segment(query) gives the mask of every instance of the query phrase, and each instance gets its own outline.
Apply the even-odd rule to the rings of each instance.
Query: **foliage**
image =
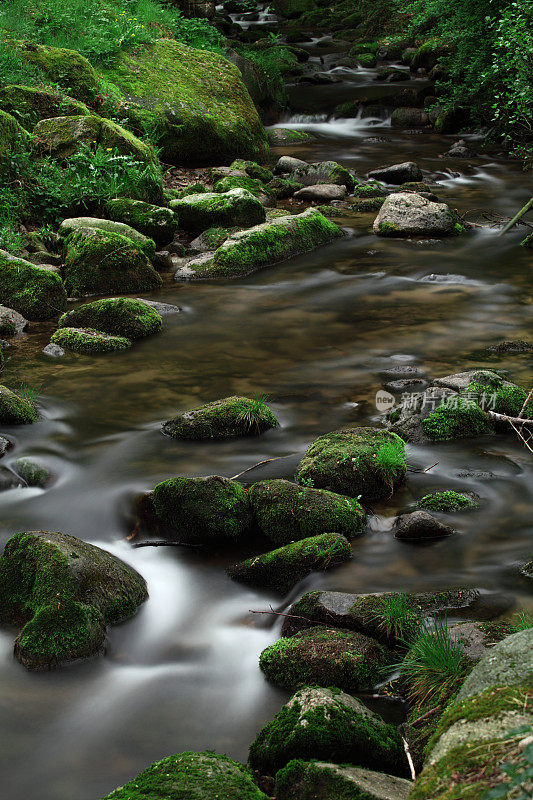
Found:
[[[242,423],[244,427],[251,431],[261,432],[262,426],[270,423],[272,413],[266,403],[267,395],[263,394],[256,397],[252,397],[242,408],[238,416],[238,421]]]
[[[501,765],[501,772],[507,776],[508,780],[491,788],[482,796],[482,800],[495,800],[502,798],[509,800],[530,800],[533,792],[533,744],[532,737],[533,725],[524,725],[510,732],[510,736],[519,736],[526,743],[514,759]]]
[[[45,84],[49,85],[50,81],[45,74],[39,67],[28,62],[15,50],[6,47],[3,36],[0,40],[0,85],[21,84],[28,86]],[[2,31],[0,26],[0,36]]]
[[[533,615],[527,612],[522,612],[515,615],[510,621],[510,633],[516,633],[522,630],[533,628]]]
[[[388,639],[393,639],[409,641],[419,632],[421,624],[420,615],[413,608],[412,601],[404,593],[385,594],[381,599],[380,606],[371,616],[376,622],[380,631],[384,633]]]

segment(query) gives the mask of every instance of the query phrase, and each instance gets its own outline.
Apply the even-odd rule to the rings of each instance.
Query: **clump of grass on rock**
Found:
[[[254,436],[276,427],[278,423],[273,413],[265,401],[264,397],[254,398],[249,398],[238,396],[232,396],[203,405],[181,413],[163,424],[163,432],[173,438],[198,440],[213,439],[224,439],[239,436]]]

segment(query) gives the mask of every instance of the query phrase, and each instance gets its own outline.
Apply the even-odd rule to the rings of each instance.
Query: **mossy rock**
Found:
[[[360,52],[360,51],[357,45],[349,51],[349,55],[355,58],[361,67],[366,68],[374,68],[377,64],[377,58],[375,54],[369,53]]]
[[[349,200],[351,209],[361,213],[369,213],[379,211],[383,205],[386,197],[356,197]]]
[[[407,800],[412,786],[411,781],[386,774],[348,765],[340,766],[330,762],[295,760],[290,762],[276,774],[276,800]]]
[[[304,186],[308,186],[320,184],[341,185],[345,186],[350,193],[356,185],[356,180],[346,168],[334,161],[325,161],[308,164],[304,167],[301,167],[292,172],[291,178],[295,181],[300,183]]]
[[[152,502],[158,519],[175,529],[177,538],[184,542],[204,544],[213,544],[230,540],[237,541],[246,537],[252,526],[252,515],[246,492],[240,483],[218,476],[210,476],[203,478],[175,477],[157,484],[153,491]]]
[[[141,300],[120,297],[100,300],[78,306],[62,316],[59,321],[59,328],[88,328],[128,339],[138,339],[158,333],[161,329],[162,323],[161,315],[153,308]]]
[[[457,396],[453,396],[440,405],[421,422],[425,434],[430,440],[440,442],[450,441],[467,438],[475,438],[493,432],[489,415],[484,411],[473,401]]]
[[[132,240],[115,232],[85,228],[81,228],[70,235],[66,240],[65,281],[72,295],[79,296],[94,294],[129,293],[150,291],[159,288],[162,284],[162,279],[155,271],[144,253]]]
[[[269,194],[267,188],[262,181],[245,175],[241,176],[230,176],[224,177],[217,181],[213,187],[214,192],[221,193],[225,193],[237,188],[241,188],[246,190],[256,197],[261,197]]]
[[[298,485],[282,479],[258,481],[247,492],[257,522],[261,530],[269,540],[278,545],[286,544],[303,539],[312,535],[334,531],[352,539],[363,531],[365,520],[365,514],[358,501],[332,492]]]
[[[356,692],[371,688],[379,683],[383,678],[382,670],[390,660],[390,652],[376,641],[358,632],[321,627],[314,627],[297,633],[289,638],[282,638],[265,649],[260,655],[259,666],[269,681],[282,688],[293,690],[303,685],[337,686],[348,692]]]
[[[407,766],[400,735],[395,728],[370,711],[357,699],[336,688],[321,688],[306,686],[295,693],[271,722],[261,729],[250,748],[249,759],[251,766],[262,774],[274,774],[292,759],[326,759],[335,763],[354,762],[366,767],[384,769],[397,774],[404,774]]]
[[[382,184],[375,182],[371,182],[366,184],[359,184],[354,187],[353,192],[354,197],[365,199],[374,198],[383,199],[387,194],[387,192]]]
[[[390,496],[396,487],[404,481],[406,472],[405,447],[404,442],[396,435],[384,430],[372,428],[345,428],[321,436],[311,444],[297,468],[296,477],[298,482],[312,481],[315,487],[329,490],[353,497],[360,497],[364,500],[375,500]]]
[[[207,751],[198,753],[188,752],[169,756],[152,764],[128,783],[107,795],[103,800],[162,800],[230,800],[268,800],[267,796],[256,787],[249,771],[240,764],[224,756]]]
[[[230,237],[209,258],[201,257],[188,262],[187,266],[176,273],[176,280],[199,280],[217,277],[231,277],[247,275],[265,266],[277,263],[313,250],[343,236],[343,231],[336,225],[314,209],[309,209],[301,214],[281,217],[239,232]]]
[[[479,503],[477,499],[471,495],[457,492],[450,490],[445,490],[432,493],[424,496],[417,503],[418,508],[441,512],[454,512],[466,509],[470,509],[479,507]]]
[[[267,131],[268,140],[271,146],[293,146],[299,144],[305,144],[313,141],[316,137],[304,131],[294,129],[278,128],[272,128]]]
[[[223,439],[241,436],[249,436],[258,435],[269,429],[277,427],[278,423],[273,413],[264,401],[237,396],[232,396],[200,406],[180,414],[163,424],[163,433],[177,439],[191,439],[195,440],[216,439]]]
[[[14,425],[34,423],[38,417],[38,412],[33,402],[17,394],[4,385],[0,385],[0,422],[4,424]]]
[[[8,541],[0,561],[0,619],[10,624],[24,625],[15,643],[15,656],[29,669],[39,670],[52,668],[64,663],[100,653],[103,648],[107,624],[115,624],[131,617],[147,596],[146,582],[136,571],[108,552],[69,535],[55,532],[38,531],[17,534]]]
[[[222,245],[238,228],[210,227],[189,243],[189,250],[192,252],[212,252]]]
[[[160,39],[151,45],[122,51],[111,67],[103,70],[105,77],[119,89],[123,98],[118,114],[126,117],[141,131],[149,125],[160,133],[159,143],[164,161],[171,163],[229,163],[238,157],[262,162],[268,154],[266,135],[255,107],[236,67],[222,56],[210,51],[197,50],[171,39]]]
[[[20,457],[14,463],[14,468],[17,473],[25,482],[28,486],[42,488],[50,481],[50,472],[48,468],[28,457]]]
[[[241,159],[236,159],[230,166],[232,169],[244,171],[247,175],[253,179],[259,180],[261,183],[266,184],[270,182],[274,177],[273,173],[268,169],[252,161]]]
[[[110,220],[128,225],[145,236],[152,239],[158,244],[163,245],[171,242],[177,229],[178,224],[176,216],[171,209],[128,198],[117,198],[108,201],[105,206],[105,211]]]
[[[34,43],[27,41],[16,41],[11,43],[16,49],[18,55],[39,68],[47,75],[52,83],[57,84],[68,91],[70,95],[79,101],[93,105],[98,100],[98,76],[88,60],[73,50]]]
[[[155,242],[130,226],[120,222],[92,217],[75,217],[63,220],[58,230],[59,236],[64,239],[80,229],[88,229],[99,230],[116,234],[126,237],[151,260],[155,254]]]
[[[168,200],[180,199],[189,195],[200,194],[208,193],[210,191],[204,184],[198,183],[192,183],[178,190],[171,190],[172,195]]]
[[[28,133],[20,124],[15,117],[5,111],[0,110],[0,169],[2,166],[1,159],[7,154],[18,153],[29,150],[32,143],[31,137]]]
[[[278,177],[269,182],[266,187],[269,193],[277,199],[285,199],[294,195],[299,189],[303,188],[302,184],[290,179],[280,178]]]
[[[63,311],[66,305],[67,297],[61,278],[55,273],[42,267],[36,266],[27,261],[13,256],[5,251],[0,250],[0,301],[21,314],[28,319],[40,321],[52,318]]]
[[[112,335],[88,328],[62,327],[53,334],[50,341],[55,344],[65,349],[87,355],[99,354],[125,350],[131,347],[131,341],[125,337]]]
[[[40,120],[63,116],[88,116],[91,112],[85,104],[74,99],[51,88],[19,85],[8,85],[0,88],[0,109],[14,116],[23,127],[30,131]]]
[[[264,208],[257,198],[244,188],[235,188],[226,192],[214,193],[207,193],[188,195],[178,200],[171,201],[170,207],[178,216],[180,228],[193,233],[198,233],[210,227],[230,227],[247,228],[265,221],[265,212]]]
[[[523,388],[504,379],[496,373],[486,370],[482,370],[473,373],[471,382],[466,391],[466,396],[480,405],[498,413],[513,417],[517,417],[521,412],[528,399],[528,392]],[[533,415],[533,398],[526,405],[522,414],[524,419],[531,419]]]
[[[325,533],[295,542],[270,552],[247,559],[228,569],[228,573],[232,579],[249,585],[271,589],[285,595],[299,581],[314,571],[326,571],[350,560],[352,556],[351,548],[347,539],[339,533]]]

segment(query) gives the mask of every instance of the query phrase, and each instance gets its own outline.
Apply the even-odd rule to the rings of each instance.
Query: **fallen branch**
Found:
[[[290,614],[282,612],[277,612],[270,606],[270,610],[268,611],[249,610],[249,613],[256,614],[273,614],[279,616],[290,618],[300,619],[318,625],[323,626],[325,622],[321,621],[313,620],[307,617],[299,615]]]
[[[261,465],[277,460],[285,457],[283,456],[279,457],[276,457],[265,459],[253,465],[239,473],[231,478],[231,480],[235,480],[250,471]]]
[[[427,472],[439,464],[439,461],[438,461],[424,469],[415,469],[407,468],[407,471],[409,471],[413,473],[417,473],[422,474]]]
[[[504,414],[499,413],[488,410],[487,413],[490,417],[499,421],[507,421],[512,425],[529,426],[533,427],[533,419],[525,419],[521,417],[510,417]],[[523,413],[524,409],[519,413]]]
[[[499,235],[503,235],[511,229],[533,206],[533,196],[530,199],[522,209],[508,222],[500,232]]]
[[[520,418],[521,418],[527,407],[529,402],[533,395],[533,388],[532,388],[529,393],[526,399],[518,416]]]

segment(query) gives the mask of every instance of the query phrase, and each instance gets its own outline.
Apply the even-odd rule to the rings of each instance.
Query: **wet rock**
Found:
[[[320,535],[303,539],[270,552],[247,559],[228,569],[229,576],[234,580],[247,584],[266,588],[285,594],[297,583],[312,572],[329,570],[352,559],[352,552],[348,540],[339,533],[325,533]]]
[[[472,158],[476,156],[476,152],[467,146],[465,140],[461,139],[454,143],[450,149],[443,154],[444,157],[459,158]]]
[[[153,491],[152,502],[158,519],[175,529],[176,538],[180,541],[196,544],[213,544],[242,539],[250,532],[252,525],[252,514],[246,492],[241,484],[220,476],[211,476],[203,478],[175,477],[157,484]]]
[[[141,302],[153,308],[160,316],[164,316],[170,314],[179,313],[183,310],[181,308],[175,305],[146,299],[142,298],[136,298]]]
[[[403,540],[413,540],[420,541],[441,538],[448,536],[454,533],[454,529],[438,520],[430,514],[424,511],[416,511],[399,516],[395,526],[395,538]]]
[[[232,233],[237,232],[235,228],[212,227],[203,232],[190,243],[189,248],[189,252],[212,252],[222,245],[229,237]]]
[[[268,647],[261,653],[259,665],[268,680],[282,688],[293,690],[302,685],[336,686],[348,692],[355,692],[375,686],[382,680],[382,670],[390,660],[390,652],[376,641],[357,632],[317,627],[299,632],[289,638],[283,638]]]
[[[111,220],[125,224],[138,231],[146,237],[155,241],[156,245],[164,245],[171,242],[177,229],[177,219],[171,209],[128,198],[117,198],[108,201],[105,206],[105,212]]]
[[[162,319],[156,310],[142,301],[129,298],[120,297],[99,300],[80,305],[63,315],[59,320],[59,327],[89,328],[99,332],[125,337],[129,339],[137,339],[158,333],[162,325]]]
[[[5,437],[0,435],[0,458],[4,456],[12,446],[10,441],[6,438]]]
[[[0,385],[0,423],[11,425],[27,424],[35,422],[38,417],[38,411],[32,400],[28,399],[17,394],[4,385]]]
[[[310,164],[298,168],[292,172],[293,179],[305,186],[313,186],[319,184],[336,185],[345,186],[348,191],[352,191],[355,185],[356,181],[349,171],[335,161],[324,161]]]
[[[531,578],[533,579],[533,560],[523,565],[522,566],[520,570],[522,574],[526,577]]]
[[[459,223],[447,204],[433,202],[415,193],[400,192],[389,195],[385,200],[377,216],[373,226],[374,233],[381,236],[447,236],[456,234]]]
[[[56,331],[51,338],[51,344],[55,344],[67,350],[87,355],[100,354],[119,351],[123,351],[129,348],[132,344],[131,340],[125,337],[116,336],[85,328],[63,327]]]
[[[398,185],[412,181],[421,181],[423,177],[422,172],[415,162],[404,162],[402,163],[378,168],[373,170],[368,173],[368,177],[390,184]]]
[[[17,473],[25,482],[29,486],[42,488],[46,485],[50,478],[50,472],[48,468],[32,459],[27,457],[23,457],[16,460],[14,464],[14,468]]]
[[[461,510],[475,508],[479,507],[479,498],[471,493],[460,493],[449,490],[439,491],[428,494],[421,498],[417,503],[418,507],[426,510],[442,512],[456,512]]]
[[[368,709],[357,699],[336,688],[320,688],[307,686],[296,692],[271,722],[261,729],[250,748],[249,764],[263,774],[272,774],[294,759],[328,759],[336,763],[355,762],[367,767],[385,769],[396,774],[405,774],[407,766],[401,738],[396,729]]]
[[[42,352],[46,355],[53,358],[57,358],[61,357],[65,355],[65,350],[57,344],[50,343],[43,348]]]
[[[402,399],[400,403],[392,409],[387,418],[387,423],[390,427],[390,430],[394,432],[407,442],[422,443],[432,441],[426,433],[423,426],[424,421],[445,401],[456,394],[449,389],[434,386],[430,386],[423,392],[415,392]]]
[[[504,638],[509,632],[509,626],[504,623],[462,622],[455,625],[449,626],[447,629],[448,636],[451,640],[460,644],[466,657],[472,662],[477,662],[491,650],[492,645]]]
[[[179,200],[173,200],[170,204],[173,211],[178,215],[180,227],[192,233],[198,233],[212,227],[227,227],[248,228],[261,223],[265,221],[265,211],[260,201],[246,189],[240,188],[235,188],[225,192],[204,193],[197,195],[189,195]]]
[[[0,617],[5,622],[16,624],[28,619],[15,642],[15,655],[23,665],[32,670],[50,669],[65,663],[96,655],[103,651],[107,624],[118,623],[132,616],[147,596],[146,582],[135,570],[108,552],[69,535],[55,532],[40,531],[16,534],[8,542],[0,561]]]
[[[268,800],[267,796],[256,787],[249,772],[240,764],[223,755],[218,755],[211,751],[197,753],[189,752],[169,756],[152,764],[128,783],[107,795],[103,800],[131,800],[134,796],[165,800],[185,800],[189,798],[197,800]]]
[[[286,179],[278,177],[269,182],[266,187],[270,193],[278,199],[285,199],[294,195],[294,193],[303,188],[301,183],[298,182],[291,179]]]
[[[401,393],[409,391],[407,390],[415,391],[419,391],[428,386],[428,381],[424,379],[415,377],[411,379],[408,378],[404,379],[390,381],[384,384],[385,388],[394,393]]]
[[[276,774],[276,800],[300,800],[304,797],[320,798],[320,800],[338,800],[341,796],[347,800],[356,800],[363,797],[367,800],[407,800],[413,784],[409,780],[374,771],[351,766],[339,766],[331,762],[294,760]]]
[[[425,109],[415,108],[400,108],[402,107],[394,109],[391,116],[391,127],[402,129],[416,127],[423,127],[429,124],[429,119],[428,114]]]
[[[23,316],[13,309],[0,305],[0,336],[4,337],[22,333],[28,328],[29,323]]]
[[[66,305],[67,297],[61,278],[57,275],[39,266],[34,265],[23,259],[15,257],[5,251],[0,250],[0,301],[30,320],[45,320],[55,316],[63,310]]]
[[[314,140],[316,137],[309,133],[294,129],[274,128],[267,131],[267,137],[271,146],[291,146],[299,144],[304,144]]]
[[[385,369],[380,371],[380,375],[384,378],[399,379],[416,379],[425,377],[427,372],[422,368],[406,364],[404,365],[399,365]]]
[[[86,228],[118,234],[130,240],[145,254],[147,258],[152,259],[155,254],[155,242],[130,226],[121,222],[117,222],[112,220],[106,220],[93,217],[78,217],[63,220],[58,230],[58,234],[63,238],[67,238],[73,233]]]
[[[152,260],[152,264],[157,271],[164,272],[171,272],[174,266],[173,257],[169,250],[162,250],[156,252]]]
[[[526,353],[533,352],[533,344],[524,340],[505,340],[497,344],[490,346],[488,349],[489,352],[514,354],[515,353]]]
[[[282,479],[258,481],[248,490],[248,497],[258,525],[264,535],[275,544],[287,544],[313,535],[334,531],[352,539],[363,531],[365,520],[365,514],[357,499],[345,497],[333,492],[298,485]]]
[[[210,439],[223,439],[241,436],[251,436],[258,435],[278,425],[276,418],[266,402],[238,396],[232,396],[203,405],[181,413],[163,424],[162,429],[165,434],[177,439],[205,440]]]
[[[21,481],[17,477],[11,470],[5,467],[0,467],[0,492],[19,487],[21,485]]]
[[[321,202],[322,201],[329,202],[335,200],[340,200],[347,196],[347,190],[345,186],[324,184],[305,187],[299,190],[294,193],[294,198],[300,200],[305,200]]]
[[[299,169],[304,169],[308,167],[307,162],[297,158],[289,156],[281,156],[275,167],[274,171],[276,174],[293,173]]]
[[[299,482],[312,481],[315,488],[327,489],[352,497],[361,497],[366,501],[390,496],[396,486],[402,483],[405,477],[405,455],[404,442],[397,436],[381,429],[369,428],[344,428],[321,436],[311,444],[297,468],[296,477]]]

